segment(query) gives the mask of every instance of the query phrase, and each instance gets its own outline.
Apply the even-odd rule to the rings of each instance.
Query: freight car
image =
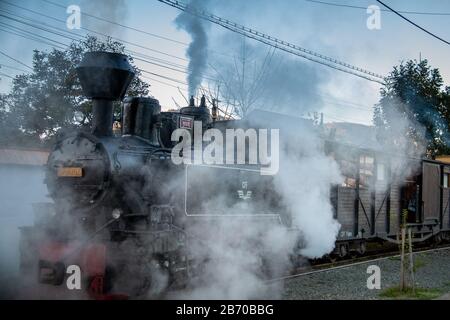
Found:
[[[402,224],[411,229],[414,243],[427,242],[439,243],[444,240],[450,240],[450,187],[449,182],[450,166],[445,163],[426,159],[412,158],[401,159],[396,155],[387,155],[381,150],[357,148],[334,141],[326,142],[328,151],[340,165],[345,181],[340,185],[332,186],[330,194],[335,218],[340,222],[341,226],[335,248],[332,254],[333,258],[339,257],[343,258],[354,252],[361,254],[366,253],[367,243],[372,242],[398,243],[398,232]],[[392,161],[393,157],[397,157],[397,161]],[[397,168],[392,168],[393,162]]]

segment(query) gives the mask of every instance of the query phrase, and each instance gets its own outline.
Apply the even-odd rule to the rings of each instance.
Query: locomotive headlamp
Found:
[[[121,217],[122,213],[123,213],[121,209],[117,208],[116,208],[114,209],[113,209],[112,213],[112,217],[117,220],[118,219]]]

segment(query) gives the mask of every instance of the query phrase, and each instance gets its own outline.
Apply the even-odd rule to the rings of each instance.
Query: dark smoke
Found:
[[[196,91],[201,84],[203,76],[207,66],[208,56],[207,48],[208,46],[208,39],[205,27],[204,21],[197,17],[183,11],[175,20],[177,27],[183,29],[189,33],[192,39],[192,40],[186,52],[187,56],[189,59],[189,63],[188,70],[189,68],[188,82],[190,95],[195,95]],[[200,9],[203,1],[193,0],[188,4],[192,7]]]

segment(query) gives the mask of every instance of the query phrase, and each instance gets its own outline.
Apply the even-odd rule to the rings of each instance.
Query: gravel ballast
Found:
[[[381,299],[380,294],[384,290],[398,285],[400,281],[400,258],[393,257],[381,260],[364,263],[339,269],[326,271],[303,276],[296,278],[285,280],[283,299],[296,299],[300,300],[311,299]],[[416,253],[414,255],[416,270],[415,274],[416,286],[420,288],[439,290],[443,295],[450,292],[450,248],[444,250]],[[367,273],[367,268],[371,265],[375,265],[380,267],[381,273],[381,289],[367,289],[367,279],[371,274]]]

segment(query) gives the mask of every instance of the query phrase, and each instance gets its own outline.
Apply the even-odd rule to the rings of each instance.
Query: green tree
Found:
[[[78,128],[88,128],[92,118],[92,103],[83,95],[75,68],[80,62],[85,52],[98,50],[103,51],[124,53],[125,48],[121,43],[107,39],[102,41],[95,37],[90,36],[80,42],[73,42],[66,51],[54,49],[49,52],[34,51],[33,60],[33,73],[20,75],[15,77],[10,93],[0,99],[0,120],[1,125],[0,144],[14,144],[25,143],[26,145],[47,144],[52,141],[58,131],[62,129],[67,130]],[[141,71],[134,66],[136,75],[129,88],[127,94],[144,96],[148,94],[149,85],[140,79]],[[116,115],[120,111],[118,102],[115,106]],[[133,64],[133,58],[129,57],[131,64]]]
[[[411,146],[422,144],[426,149],[427,155],[431,157],[441,154],[448,153],[449,133],[450,107],[448,95],[449,89],[443,90],[443,80],[438,69],[434,69],[429,66],[427,60],[420,61],[410,60],[395,67],[385,80],[385,85],[381,90],[381,98],[379,102],[374,108],[374,123],[378,130],[379,138],[388,143],[402,135],[406,135],[409,139]]]

